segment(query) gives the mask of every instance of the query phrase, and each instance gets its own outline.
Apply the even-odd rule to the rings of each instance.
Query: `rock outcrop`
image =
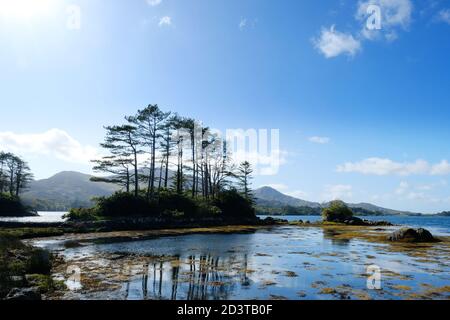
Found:
[[[420,243],[427,243],[438,242],[439,240],[434,237],[428,230],[421,228],[417,229],[409,228],[403,228],[396,231],[387,237],[389,241],[399,242]]]

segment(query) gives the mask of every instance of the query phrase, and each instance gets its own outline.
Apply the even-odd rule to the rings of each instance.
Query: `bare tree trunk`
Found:
[[[196,172],[195,153],[195,124],[191,135],[192,162],[193,173],[192,174],[192,196],[194,199],[196,192]]]
[[[137,198],[138,194],[139,188],[138,169],[137,157],[137,153],[135,150],[134,152],[134,163],[135,181],[135,189],[134,194]]]
[[[155,166],[156,158],[156,124],[155,122],[153,127],[152,144],[151,167],[150,178],[151,176],[150,184],[151,182],[150,189],[150,196],[153,196],[154,194],[155,170],[156,164]]]

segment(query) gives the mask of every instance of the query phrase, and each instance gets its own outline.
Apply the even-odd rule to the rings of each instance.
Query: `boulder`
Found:
[[[350,219],[348,219],[343,222],[344,224],[354,226],[364,226],[365,224],[365,222],[361,219],[357,217],[353,217]]]
[[[438,242],[439,240],[433,237],[433,236],[428,230],[421,228],[417,229],[409,228],[403,228],[396,231],[387,237],[389,241],[402,242],[421,243],[425,243]]]
[[[9,293],[6,298],[6,300],[8,300],[15,301],[13,300],[22,301],[41,300],[42,298],[37,288],[13,288]]]

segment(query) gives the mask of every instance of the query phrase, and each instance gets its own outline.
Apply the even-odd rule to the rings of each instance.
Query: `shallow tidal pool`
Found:
[[[370,242],[358,238],[348,239],[337,238],[334,232],[317,227],[280,226],[247,233],[227,234],[196,234],[157,238],[150,240],[99,244],[89,243],[67,245],[63,240],[35,240],[34,245],[48,248],[61,256],[61,261],[54,271],[54,277],[65,281],[69,289],[47,298],[54,299],[118,299],[122,300],[151,299],[207,300],[252,299],[365,299],[450,299],[450,248],[447,242],[426,246],[416,245],[393,249],[390,244]],[[373,270],[381,270],[379,289],[369,289],[368,285],[375,284]]]

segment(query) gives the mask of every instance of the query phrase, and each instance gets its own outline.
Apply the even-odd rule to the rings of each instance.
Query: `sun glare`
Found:
[[[11,19],[30,20],[34,18],[40,18],[44,17],[49,14],[54,7],[55,0],[0,0],[0,18]]]

